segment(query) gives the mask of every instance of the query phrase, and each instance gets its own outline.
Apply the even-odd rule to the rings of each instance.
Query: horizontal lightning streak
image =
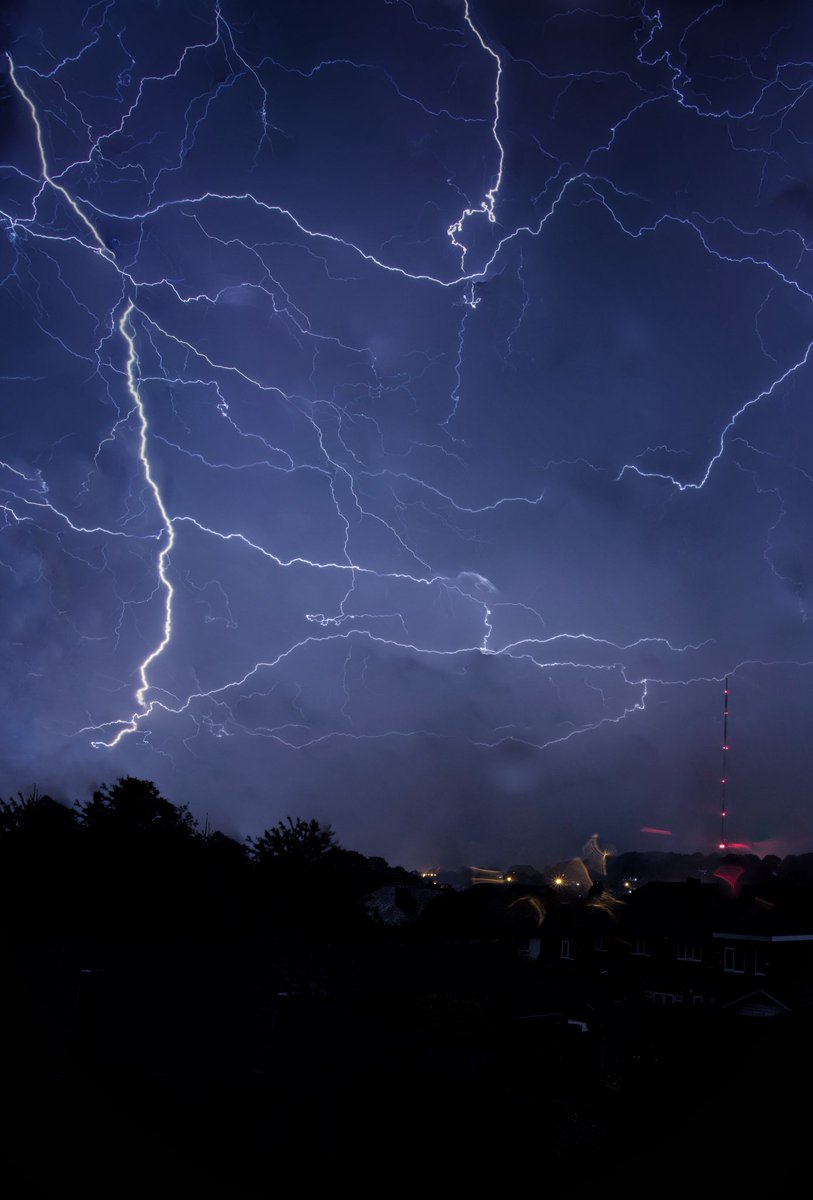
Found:
[[[59,337],[44,314],[41,329],[77,361],[87,361],[103,382],[117,417],[93,456],[94,480],[108,458],[137,433],[137,469],[130,482],[126,516],[118,526],[74,519],[62,503],[50,503],[46,471],[26,471],[0,462],[4,483],[0,505],[9,526],[54,521],[80,537],[117,538],[117,544],[157,542],[149,601],[160,597],[162,623],[160,636],[135,669],[139,680],[132,716],[83,726],[95,747],[114,748],[130,735],[147,730],[151,717],[187,715],[213,738],[240,733],[271,738],[297,751],[336,738],[366,740],[451,737],[429,727],[360,732],[348,727],[314,734],[301,708],[298,720],[274,724],[241,722],[227,705],[234,694],[243,700],[245,686],[262,674],[342,640],[349,649],[341,672],[342,719],[349,724],[351,648],[359,645],[426,660],[445,660],[462,664],[462,674],[483,662],[541,674],[554,685],[562,672],[576,673],[587,689],[600,694],[604,715],[598,721],[560,721],[573,726],[565,735],[525,737],[524,726],[509,721],[486,736],[461,738],[473,746],[492,749],[511,742],[543,750],[604,727],[616,725],[645,709],[653,689],[721,681],[724,675],[757,664],[764,669],[782,665],[809,669],[811,662],[754,658],[735,663],[726,673],[706,673],[696,657],[713,642],[709,639],[680,643],[678,640],[648,635],[624,642],[588,633],[554,632],[544,638],[510,637],[501,634],[498,609],[524,609],[547,629],[557,625],[540,601],[529,595],[547,615],[520,601],[497,599],[497,586],[474,571],[459,571],[437,554],[438,566],[410,530],[410,506],[404,497],[414,487],[422,498],[412,508],[430,513],[445,529],[453,530],[449,509],[475,517],[513,505],[540,510],[534,520],[547,518],[545,488],[527,487],[528,494],[496,495],[478,480],[474,492],[439,485],[420,474],[377,465],[398,460],[398,453],[388,454],[386,420],[379,414],[391,394],[416,395],[419,375],[411,362],[397,378],[386,375],[374,352],[357,333],[332,333],[327,323],[321,328],[296,304],[279,280],[272,252],[281,245],[307,250],[331,281],[348,283],[347,272],[335,268],[350,256],[373,270],[411,284],[442,289],[463,305],[452,355],[451,411],[438,424],[437,442],[410,440],[400,462],[416,449],[440,451],[445,459],[464,469],[467,445],[450,434],[452,418],[463,417],[469,344],[481,334],[483,289],[515,241],[524,248],[553,224],[554,215],[570,206],[601,206],[616,230],[629,239],[657,239],[666,229],[681,226],[721,268],[735,266],[761,273],[780,293],[784,288],[802,302],[813,302],[813,291],[805,284],[806,257],[812,247],[796,230],[743,229],[726,219],[693,213],[691,218],[661,212],[647,221],[632,221],[626,214],[643,204],[651,218],[653,201],[637,192],[623,189],[610,177],[625,138],[646,118],[680,108],[706,119],[732,123],[767,115],[784,119],[813,86],[812,64],[784,64],[769,72],[752,105],[739,111],[702,105],[691,96],[686,40],[720,4],[717,2],[687,24],[676,50],[657,55],[656,43],[664,31],[660,12],[636,17],[571,8],[550,18],[557,25],[580,14],[637,27],[637,63],[651,72],[651,92],[626,70],[546,75],[529,60],[495,49],[498,43],[480,31],[470,0],[464,0],[462,19],[454,29],[422,21],[407,0],[398,0],[415,24],[430,32],[459,36],[459,46],[481,73],[485,62],[494,90],[487,93],[483,107],[489,116],[464,116],[449,106],[428,106],[402,88],[387,70],[343,57],[321,61],[305,72],[268,58],[256,62],[240,51],[237,27],[230,26],[218,4],[204,40],[187,45],[171,59],[173,69],[124,82],[124,68],[119,76],[117,120],[99,132],[79,110],[57,77],[67,65],[85,64],[99,45],[110,2],[92,27],[85,26],[82,45],[44,73],[8,60],[11,84],[31,115],[39,160],[39,176],[30,175],[11,163],[6,170],[20,187],[22,178],[35,186],[30,217],[5,213],[6,230],[17,255],[27,254],[33,241],[48,247],[54,263],[61,246],[88,252],[104,260],[103,273],[118,282],[120,297],[99,326],[95,358],[83,354]],[[353,241],[263,194],[262,186],[246,189],[243,179],[233,192],[208,187],[209,179],[195,177],[191,194],[160,199],[169,190],[164,175],[181,175],[214,102],[240,80],[261,108],[253,117],[259,122],[259,145],[274,130],[267,115],[270,98],[259,72],[267,64],[307,79],[327,69],[382,72],[401,100],[443,123],[447,121],[484,126],[483,172],[476,192],[467,183],[457,189],[466,206],[451,222],[445,212],[445,252],[429,270],[411,270],[387,246],[361,232]],[[186,687],[176,696],[150,679],[158,660],[165,656],[166,673],[174,666],[167,652],[173,643],[176,592],[183,580],[171,575],[171,555],[183,524],[207,538],[207,551],[227,545],[271,561],[276,568],[335,575],[345,593],[334,607],[324,602],[325,611],[299,613],[299,620],[329,632],[290,640],[278,653],[263,644],[264,653],[249,669],[209,689]],[[304,471],[327,493],[341,532],[323,556],[301,553],[274,553],[261,538],[232,527],[230,517],[223,517],[224,532],[192,513],[182,501],[178,512],[168,485],[165,498],[154,463],[155,445],[160,444],[194,460],[207,472],[248,470],[260,466],[298,477]],[[510,128],[512,93],[507,85],[516,63],[532,67],[539,78],[565,80],[552,115],[570,95],[570,84],[588,77],[594,84],[618,77],[628,80],[636,92],[623,113],[611,119],[575,162],[543,149],[547,134],[528,137],[556,165],[530,211],[507,207],[515,130]],[[284,321],[293,338],[310,353],[311,375],[294,396],[276,381],[278,364],[272,353],[257,360],[262,369],[253,369],[235,353],[233,360],[207,343],[206,329],[189,336],[182,322],[172,323],[180,308],[186,318],[202,321],[230,305],[259,303],[270,321]],[[218,444],[211,452],[190,448],[180,434],[174,441],[157,417],[150,426],[144,400],[146,386],[215,388],[218,428],[242,442],[253,439],[255,457],[244,463],[227,461],[230,451]],[[143,152],[132,133],[149,98],[169,82],[178,83],[189,68],[204,70],[208,59],[226,62],[227,74],[201,89],[196,80],[193,98],[182,112],[183,131],[164,165],[149,173],[138,155]],[[160,255],[141,254],[163,218],[180,214],[195,226],[212,256],[230,251],[237,261],[249,256],[251,278],[222,284],[222,277],[193,281],[175,277]],[[790,366],[782,366],[771,384],[742,403],[724,425],[714,453],[697,479],[646,468],[644,458],[652,447],[618,468],[618,458],[610,469],[578,457],[566,461],[594,472],[612,472],[616,483],[632,472],[642,479],[666,481],[680,492],[700,491],[734,439],[729,437],[742,415],[774,394],[808,364],[813,342]],[[48,168],[45,124],[29,91],[20,82],[20,71],[44,80],[58,80],[66,104],[78,113],[87,145],[80,156],[57,173]],[[466,644],[427,645],[431,638],[414,636],[411,618],[389,594],[378,612],[363,587],[372,583],[432,589],[431,602],[464,610],[468,623],[452,621],[453,635]],[[272,445],[261,422],[279,406],[306,425],[313,462],[308,455]],[[377,567],[371,551],[359,552],[355,540],[360,525],[387,538],[387,550],[408,554],[412,571]],[[43,217],[38,203],[46,188],[54,192],[77,219],[80,233],[59,232]],[[354,362],[352,382],[337,384],[332,396],[318,374],[320,354],[348,355]],[[231,393],[243,383],[269,403],[253,432],[250,421],[232,416]],[[145,187],[130,200],[125,187],[116,189],[116,201],[109,199],[113,190],[93,192],[93,173],[109,169],[120,184],[126,173],[141,175]],[[136,228],[138,247],[117,258],[98,230],[117,223]],[[120,367],[105,358],[110,344],[126,347],[127,411],[120,410],[113,396],[119,386]],[[241,228],[239,237],[215,232],[221,208],[238,228],[251,218],[263,223],[255,244]],[[522,287],[522,310],[506,341],[510,356],[532,298],[525,284],[523,257],[516,273]],[[206,615],[231,629],[236,628],[229,596],[220,579],[207,579],[227,616]],[[362,489],[361,480],[389,481],[390,508],[380,507]],[[475,231],[490,235],[488,248],[476,269],[467,269]],[[130,531],[146,512],[158,513],[159,531],[136,534]],[[796,238],[798,258],[790,269],[784,263],[780,239]],[[377,624],[378,635],[366,628],[343,628],[350,623],[393,621],[398,637],[379,636],[394,626]],[[474,520],[455,532],[473,542],[483,534]],[[754,253],[725,253],[719,247],[725,237],[739,238],[737,249]],[[172,401],[176,427],[187,416],[186,400]],[[117,599],[122,603],[115,629],[117,640],[123,624],[126,605],[148,602]],[[266,229],[282,225],[289,242],[274,241]],[[93,318],[78,286],[72,301]],[[658,669],[643,654],[658,654],[669,665]],[[604,175],[591,170],[602,154],[607,165]],[[612,697],[612,683],[636,691]],[[594,672],[606,687],[598,688],[586,676]],[[202,593],[190,573],[185,586]],[[460,452],[452,454],[443,440],[455,442]],[[361,448],[367,438],[376,446],[373,453]],[[368,272],[360,267],[355,274],[366,284]],[[504,210],[525,215],[510,222]],[[217,705],[217,719],[202,710]],[[116,157],[117,139],[128,148]],[[73,183],[81,177],[86,199]],[[7,277],[20,283],[15,266]],[[543,470],[565,463],[552,459]],[[480,202],[468,201],[465,186]],[[784,502],[773,531],[785,515]],[[500,730],[514,730],[509,736],[495,736]],[[270,457],[258,456],[258,443]]]

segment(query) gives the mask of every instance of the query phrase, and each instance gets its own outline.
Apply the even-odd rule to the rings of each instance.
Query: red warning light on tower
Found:
[[[728,713],[728,697],[729,693],[728,680],[726,677],[724,687],[723,720],[721,791],[720,822],[720,839],[718,845],[719,850],[725,850],[727,846],[725,831],[725,824],[727,813],[726,793],[727,783],[727,755],[729,748],[727,729]]]

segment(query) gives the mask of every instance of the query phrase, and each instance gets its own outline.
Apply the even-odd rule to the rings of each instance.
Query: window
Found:
[[[744,949],[741,947],[726,946],[724,949],[724,971],[730,973],[744,973],[745,967],[745,958]]]
[[[636,956],[651,956],[652,951],[648,940],[643,938],[638,938],[633,942],[632,954]]]
[[[702,962],[702,951],[701,947],[691,943],[678,943],[677,950],[677,957],[679,961],[692,962]]]
[[[569,960],[571,961],[575,959],[575,944],[572,940],[566,939],[561,940],[561,958],[564,960]]]
[[[682,1004],[685,997],[681,994],[653,991],[646,991],[645,994],[646,999],[657,1005],[669,1006]]]
[[[607,949],[604,936],[602,935],[596,935],[594,943],[594,949],[598,952],[607,952]]]

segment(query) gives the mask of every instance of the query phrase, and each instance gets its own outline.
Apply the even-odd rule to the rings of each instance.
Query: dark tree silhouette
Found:
[[[264,912],[268,928],[277,934],[294,933],[323,938],[353,936],[372,924],[363,898],[387,879],[378,864],[340,846],[331,827],[318,822],[289,816],[249,843],[257,878],[258,907]]]
[[[289,815],[285,820],[273,826],[256,839],[249,839],[251,852],[256,861],[263,864],[279,860],[288,860],[293,865],[315,864],[330,851],[339,848],[331,827],[322,825],[314,819],[307,821],[301,818],[292,819]]]
[[[152,782],[132,777],[121,777],[113,787],[106,784],[93,793],[92,799],[84,805],[77,802],[76,808],[80,824],[90,832],[127,836],[140,833],[176,833],[190,837],[195,833],[197,825],[187,806],[175,806],[164,798]]]
[[[151,781],[125,776],[112,785],[102,785],[87,803],[76,803],[81,858],[77,873],[76,900],[81,906],[85,927],[98,943],[110,945],[122,940],[143,939],[168,942],[183,936],[197,918],[198,861],[203,840],[197,833],[197,824],[186,806],[176,806],[164,798]]]
[[[69,836],[75,825],[74,812],[68,807],[54,800],[50,796],[41,794],[35,789],[27,798],[18,793],[18,799],[11,798],[7,801],[0,801],[0,835],[17,834],[47,842],[52,840]]]
[[[68,925],[72,919],[71,900],[76,846],[79,833],[73,810],[34,789],[30,796],[0,802],[0,902],[5,912],[13,911],[18,915],[13,925],[24,940],[36,940]]]

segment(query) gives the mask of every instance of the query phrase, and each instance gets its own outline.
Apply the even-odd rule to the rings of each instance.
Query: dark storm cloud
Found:
[[[71,796],[121,774],[143,775],[235,833],[252,833],[291,812],[333,822],[343,842],[410,863],[544,861],[575,853],[594,829],[621,846],[646,845],[642,827],[673,829],[674,848],[705,846],[718,830],[721,679],[732,677],[731,828],[738,841],[808,842],[811,525],[811,305],[809,129],[813,113],[812,20],[802,5],[663,5],[656,14],[619,5],[383,3],[246,6],[41,3],[13,9],[3,87],[2,311],[4,416],[0,474],[3,748],[8,790],[37,784]]]

